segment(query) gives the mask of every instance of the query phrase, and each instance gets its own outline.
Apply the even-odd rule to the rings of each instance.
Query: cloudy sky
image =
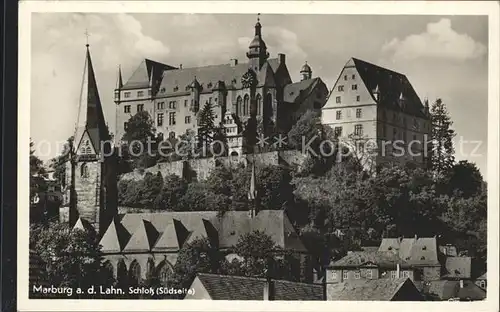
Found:
[[[320,76],[331,89],[343,66],[350,57],[356,57],[406,74],[421,98],[427,97],[432,101],[439,97],[447,104],[459,139],[470,142],[481,141],[481,146],[475,152],[476,142],[457,145],[457,158],[476,162],[484,175],[486,171],[487,133],[487,92],[488,22],[486,17],[459,16],[277,15],[262,15],[263,37],[273,58],[279,53],[286,53],[288,67],[294,81],[299,79],[299,68],[306,60],[312,66],[314,76]],[[115,107],[112,99],[118,65],[122,67],[125,82],[144,57],[176,66],[181,63],[185,67],[225,63],[234,58],[244,61],[247,48],[253,34],[256,16],[243,14],[221,15],[195,14],[91,14],[69,13],[32,13],[31,122],[30,134],[35,143],[64,141],[73,134],[85,53],[85,28],[90,34],[89,41],[96,77],[108,124],[114,133]],[[49,153],[46,144],[39,153],[45,161],[55,155],[55,147]]]

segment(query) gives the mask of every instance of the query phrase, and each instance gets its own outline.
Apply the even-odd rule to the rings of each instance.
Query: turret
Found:
[[[269,53],[267,52],[267,48],[265,43],[262,38],[260,18],[258,16],[257,21],[255,28],[255,33],[254,37],[249,46],[249,50],[246,54],[249,60],[249,66],[253,71],[257,73],[269,57]],[[260,16],[260,13],[257,15]]]
[[[201,85],[200,84],[195,76],[193,81],[192,82],[189,86],[189,88],[191,92],[191,103],[190,110],[195,113],[199,112],[199,107],[200,93],[202,89]]]
[[[114,95],[115,103],[118,103],[120,100],[120,91],[123,86],[123,83],[121,71],[121,65],[119,65],[118,68],[118,74],[117,78],[116,87],[114,91]]]
[[[307,64],[307,60],[304,65],[302,67],[300,71],[301,78],[302,82],[304,80],[308,80],[312,78],[312,71],[311,67]]]

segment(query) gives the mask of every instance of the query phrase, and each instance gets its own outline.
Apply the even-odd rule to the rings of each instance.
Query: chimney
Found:
[[[460,280],[460,287],[461,289],[464,288],[464,281],[462,280]]]
[[[414,239],[417,240],[417,234],[415,234]]]
[[[397,263],[396,271],[396,275],[397,277],[395,278],[400,278],[400,265],[401,264]]]
[[[275,285],[273,280],[269,276],[266,278],[266,282],[264,286],[263,293],[263,300],[266,301],[271,301],[275,300]]]
[[[285,64],[286,59],[286,55],[282,53],[280,53],[279,52],[278,57],[279,64]]]
[[[234,67],[237,65],[238,65],[238,59],[231,59],[231,66]]]

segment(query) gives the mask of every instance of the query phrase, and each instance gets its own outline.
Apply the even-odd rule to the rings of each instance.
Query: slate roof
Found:
[[[197,278],[205,288],[213,300],[263,300],[264,288],[267,282],[266,279],[235,276],[207,274],[198,274]],[[323,292],[322,285],[301,283],[281,280],[273,280],[275,287],[275,300],[289,301],[296,300],[323,300]]]
[[[304,80],[286,85],[283,92],[284,102],[289,103],[296,103],[300,102],[308,96],[315,88],[317,84],[321,82],[321,78],[314,78],[310,79]]]
[[[247,211],[230,211],[219,217],[217,211],[193,212],[128,213],[116,219],[112,222],[101,240],[102,249],[104,253],[111,253],[122,252],[137,253],[151,251],[177,250],[185,244],[190,242],[197,238],[207,238],[213,243],[221,248],[233,247],[237,242],[240,236],[258,230],[267,233],[280,247],[290,250],[301,252],[307,251],[284,211],[280,210],[262,210],[253,219]]]
[[[163,74],[164,70],[176,69],[175,67],[158,62],[148,59],[144,59],[132,74],[126,83],[122,86],[121,90],[134,89],[145,88],[149,87],[151,75],[151,72],[153,72],[153,82],[159,82]]]
[[[201,93],[212,92],[220,82],[218,81],[223,81],[226,88],[231,89],[242,89],[241,77],[248,71],[249,67],[248,63],[238,63],[237,65],[223,64],[168,70],[163,71],[161,82],[159,86],[157,96],[165,96],[178,95],[190,92],[188,88],[195,78],[202,87]],[[259,87],[265,84],[268,86],[274,86],[274,75],[279,66],[278,59],[269,59],[262,67],[257,78]]]
[[[401,259],[407,261],[410,265],[431,266],[439,266],[437,241],[435,237],[427,238],[424,237],[420,238],[415,237],[413,238],[384,238],[380,244],[379,251],[396,251]]]
[[[413,284],[409,278],[387,279],[383,279],[369,279],[351,280],[328,285],[328,300],[344,300],[357,301],[361,300],[382,301],[389,301],[393,299],[401,287],[406,283]],[[418,293],[418,288],[414,290]]]
[[[486,292],[478,286],[473,282],[469,280],[464,280],[463,283],[464,288],[460,288],[460,281],[438,280],[437,281],[423,282],[419,282],[415,285],[423,292],[427,294],[432,294],[437,296],[441,300],[447,300],[453,298],[459,298],[463,300],[482,300],[486,298]]]
[[[373,97],[373,92],[378,86],[379,94],[379,98],[378,103],[393,110],[403,111],[409,114],[425,118],[424,107],[420,99],[408,79],[405,75],[379,66],[353,57],[347,64],[354,64],[361,78]],[[398,102],[401,92],[406,100],[406,104],[404,108],[401,107]]]
[[[471,278],[471,257],[446,257],[445,267],[447,272],[443,277],[454,278]]]

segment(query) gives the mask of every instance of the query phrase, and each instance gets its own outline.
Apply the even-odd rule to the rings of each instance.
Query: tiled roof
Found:
[[[447,273],[444,277],[465,278],[471,278],[471,257],[447,257],[446,259],[445,266]]]
[[[320,80],[320,78],[315,78],[304,80],[286,85],[283,92],[284,102],[289,103],[295,103],[300,101],[307,97],[317,84]]]
[[[439,265],[437,246],[437,242],[435,237],[427,238],[416,238],[384,238],[380,244],[379,251],[397,251],[401,259],[406,261],[411,265],[432,265],[436,266]]]
[[[486,292],[470,280],[463,280],[463,288],[460,287],[460,281],[438,280],[439,281],[421,282],[417,283],[418,288],[424,293],[438,296],[442,300],[447,300],[453,298],[467,299],[476,300],[482,300],[486,298]]]
[[[118,252],[117,248],[126,252],[144,252],[148,250],[158,251],[165,250],[177,250],[184,244],[198,238],[207,238],[222,248],[226,248],[234,246],[242,235],[258,230],[267,233],[275,242],[280,247],[301,252],[307,252],[285,212],[281,210],[262,210],[253,219],[247,211],[230,211],[219,217],[217,211],[193,212],[171,212],[149,213],[128,213],[123,215],[119,223],[116,219],[108,228],[101,241],[103,252]],[[123,250],[124,245],[116,242],[118,237],[117,230],[120,226],[126,233],[133,233],[132,239],[129,235],[124,241],[127,247]]]
[[[197,277],[209,294],[212,300],[264,300],[264,288],[267,282],[266,279],[235,276],[204,274],[198,274]],[[287,301],[296,300],[323,300],[323,291],[321,285],[309,284],[280,280],[273,280],[275,287],[275,300]]]
[[[374,252],[378,251],[379,247],[377,246],[361,246],[361,248],[363,251],[370,252]]]
[[[406,283],[414,284],[407,278],[399,278],[397,279],[369,279],[351,280],[328,285],[328,300],[347,300],[356,301],[361,300],[384,301],[389,301],[393,299],[401,287]],[[419,292],[416,288],[415,292]]]
[[[408,79],[405,75],[370,63],[353,57],[347,64],[353,63],[364,83],[373,96],[373,90],[378,87],[379,93],[380,95],[378,103],[391,109],[398,110],[402,110],[412,115],[424,117],[424,107],[420,99]],[[403,109],[398,103],[399,98],[402,93],[406,101],[406,105]]]
[[[374,264],[379,267],[395,268],[398,263],[403,267],[408,267],[408,263],[401,259],[399,257],[397,253],[390,251],[383,252],[381,251],[355,251],[349,253],[344,257],[330,265],[333,267],[357,267],[370,264]]]

